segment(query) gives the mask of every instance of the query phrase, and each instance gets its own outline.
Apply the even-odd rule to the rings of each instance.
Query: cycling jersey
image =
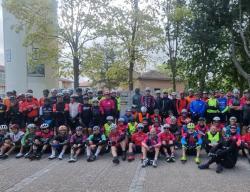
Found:
[[[131,141],[137,146],[141,146],[142,141],[144,141],[147,136],[148,135],[143,132],[137,132],[133,134],[132,133]]]

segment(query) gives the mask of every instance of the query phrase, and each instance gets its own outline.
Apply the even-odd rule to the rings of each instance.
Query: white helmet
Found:
[[[8,129],[7,125],[3,124],[4,125],[0,125],[0,130],[4,130],[7,131]]]
[[[147,112],[147,108],[144,106],[141,107],[141,112],[146,113]]]

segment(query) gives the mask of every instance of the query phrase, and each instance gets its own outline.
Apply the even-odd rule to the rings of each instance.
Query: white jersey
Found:
[[[76,102],[72,103],[70,103],[69,106],[69,113],[71,118],[75,118],[79,113],[79,109],[80,103]]]
[[[12,142],[16,142],[22,140],[20,139],[24,136],[24,132],[20,131],[18,131],[15,135],[13,132],[9,133],[10,138]]]

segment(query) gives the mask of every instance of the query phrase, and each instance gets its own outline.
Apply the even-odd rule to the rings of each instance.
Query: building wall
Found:
[[[27,89],[31,89],[34,91],[34,95],[38,97],[42,95],[42,90],[46,88],[50,89],[58,87],[58,81],[55,75],[56,71],[50,68],[48,64],[45,64],[45,77],[39,77],[29,76],[27,72],[27,60],[28,50],[25,46],[24,48],[23,45],[25,34],[23,30],[18,33],[11,29],[11,26],[18,23],[18,20],[5,9],[3,7],[3,21],[4,43],[5,58],[6,86],[6,90],[15,90],[19,93],[27,92]],[[53,10],[54,10],[56,14],[56,5]],[[53,0],[55,3],[57,1]]]
[[[134,83],[134,88],[141,88],[139,89],[143,90],[147,87],[149,87],[153,89],[172,89],[173,85],[171,81],[163,80],[136,80]],[[185,82],[179,82],[179,80],[176,84],[176,90],[179,92],[184,90],[185,88]]]

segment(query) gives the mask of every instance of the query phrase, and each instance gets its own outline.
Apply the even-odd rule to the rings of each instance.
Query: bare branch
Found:
[[[246,39],[242,30],[240,30],[240,35],[243,42],[244,48],[246,53],[249,58],[250,58],[250,55],[249,48],[248,48]]]

